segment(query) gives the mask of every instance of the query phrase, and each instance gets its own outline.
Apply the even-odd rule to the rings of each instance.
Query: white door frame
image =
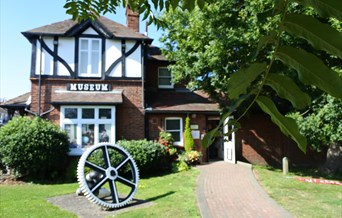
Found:
[[[235,142],[235,132],[232,132],[229,136],[225,134],[227,134],[229,129],[233,129],[234,127],[235,126],[230,126],[226,123],[230,122],[228,121],[234,117],[229,117],[225,120],[225,124],[223,129],[224,137],[224,161],[230,163],[235,164],[236,162]]]

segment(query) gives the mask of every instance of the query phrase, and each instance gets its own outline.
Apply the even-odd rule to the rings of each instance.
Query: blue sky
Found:
[[[31,86],[29,78],[30,74],[31,48],[29,41],[20,33],[28,30],[56,22],[72,18],[68,15],[67,15],[64,8],[65,0],[0,0],[0,71],[0,99],[10,99],[30,91],[30,86]],[[112,14],[105,14],[106,17],[122,24],[126,25],[125,11],[122,7],[116,15]],[[159,38],[161,34],[154,26],[149,26],[149,37],[154,39],[153,44],[157,46],[160,46]],[[145,22],[140,24],[140,32],[145,32]]]

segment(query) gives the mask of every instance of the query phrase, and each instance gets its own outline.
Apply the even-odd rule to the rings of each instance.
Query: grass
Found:
[[[271,197],[296,217],[342,217],[342,187],[335,185],[326,185],[301,182],[293,179],[299,175],[309,177],[315,173],[307,170],[302,171],[292,172],[287,175],[283,175],[281,170],[257,166],[254,169],[261,184]],[[150,218],[163,216],[163,218],[172,217],[182,218],[183,217],[192,218],[201,217],[196,203],[195,188],[196,180],[199,174],[198,169],[191,169],[191,170],[179,173],[162,175],[141,179],[139,183],[139,187],[135,198],[154,202],[153,206],[134,210],[119,214],[115,216],[121,218],[148,217]],[[78,183],[41,185],[39,184],[28,183],[21,185],[0,185],[0,218],[43,217],[64,217],[62,218],[77,217],[74,214],[64,211],[48,202],[46,198],[72,193],[78,188]]]
[[[47,217],[51,218],[56,217],[78,217],[70,212],[64,211],[48,202],[47,198],[55,196],[74,192],[78,188],[76,183],[69,184],[47,185],[43,185],[28,183],[21,185],[0,185],[0,217],[5,218],[13,218],[30,217],[34,218],[39,217]]]
[[[114,217],[159,217],[162,213],[164,218],[169,217],[201,217],[196,202],[195,190],[196,180],[199,172],[196,168],[185,172],[163,175],[140,179],[138,191],[134,198],[155,202],[153,206],[139,209],[120,214]],[[0,218],[43,217],[59,217],[68,218],[77,216],[71,213],[64,211],[48,202],[46,198],[65,194],[74,193],[78,186],[77,183],[49,185],[43,185],[28,183],[21,185],[0,185]]]
[[[301,170],[284,175],[283,175],[281,170],[257,166],[255,166],[254,169],[260,183],[270,196],[292,214],[296,217],[326,217],[324,218],[333,217],[342,217],[342,186],[334,185],[317,184],[313,183],[302,182],[295,180],[295,177],[307,177],[311,178],[316,174],[310,170]],[[334,179],[333,177],[328,179]]]
[[[191,169],[191,170],[179,173],[145,179],[141,180],[139,184],[139,188],[137,193],[136,198],[152,201],[156,204],[151,207],[135,210],[125,213],[120,214],[116,217],[122,218],[127,217],[131,218],[138,217],[148,217],[150,218],[163,216],[163,218],[172,217],[201,217],[196,203],[195,188],[196,180],[199,173],[198,169]]]

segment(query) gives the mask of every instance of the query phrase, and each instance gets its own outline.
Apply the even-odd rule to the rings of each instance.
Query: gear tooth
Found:
[[[106,143],[101,143],[99,144],[91,147],[85,151],[79,160],[77,168],[77,178],[80,188],[88,200],[93,203],[98,205],[103,208],[109,209],[122,207],[128,204],[133,198],[137,190],[139,179],[140,177],[139,170],[134,160],[130,154],[122,147],[118,145],[113,145]],[[93,194],[90,190],[86,181],[84,171],[84,167],[88,157],[94,150],[98,149],[102,149],[102,147],[110,147],[116,150],[119,150],[120,155],[121,154],[125,154],[131,163],[132,165],[132,170],[134,174],[135,182],[135,186],[131,189],[133,189],[123,202],[115,203],[109,203],[102,200]]]

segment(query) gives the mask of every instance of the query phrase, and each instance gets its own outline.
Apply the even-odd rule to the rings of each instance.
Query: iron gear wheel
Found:
[[[119,208],[124,206],[132,200],[138,188],[139,176],[139,172],[136,164],[134,160],[131,156],[125,149],[118,145],[114,145],[109,143],[100,143],[89,148],[85,151],[79,160],[77,170],[77,177],[80,188],[87,199],[105,209]]]

